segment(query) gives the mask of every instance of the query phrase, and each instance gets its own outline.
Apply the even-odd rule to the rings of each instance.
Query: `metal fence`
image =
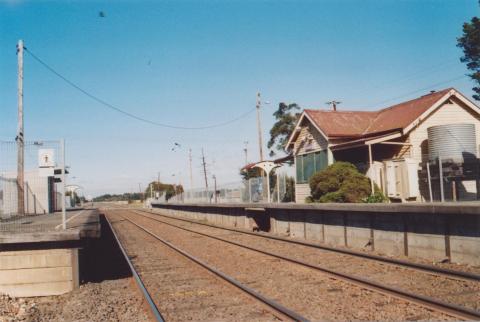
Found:
[[[64,194],[64,182],[62,182],[62,172],[65,171],[63,141],[38,141],[21,143],[3,140],[0,144],[0,232],[25,232],[50,230],[58,225],[62,226],[64,216],[60,214],[54,216],[50,214],[64,210],[63,200]]]
[[[277,176],[273,176],[270,181],[270,202],[268,199],[268,187],[266,177],[251,178],[247,180],[226,184],[218,185],[215,193],[215,187],[201,188],[187,190],[181,194],[173,196],[168,202],[183,203],[232,203],[251,202],[255,203],[282,202],[294,202],[293,191],[293,179],[284,173]],[[152,201],[158,203],[167,202],[164,197],[160,196],[160,198]],[[289,184],[292,189],[290,193],[288,188]]]

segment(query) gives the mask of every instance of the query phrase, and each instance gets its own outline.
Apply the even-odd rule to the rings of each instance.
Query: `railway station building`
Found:
[[[392,202],[417,202],[455,200],[478,200],[480,191],[479,180],[480,108],[453,87],[435,92],[376,111],[360,111],[305,109],[301,114],[294,130],[288,141],[286,148],[288,152],[294,156],[296,172],[296,203],[303,203],[310,194],[309,180],[312,175],[336,161],[347,161],[355,164],[360,171],[370,177],[374,182]]]

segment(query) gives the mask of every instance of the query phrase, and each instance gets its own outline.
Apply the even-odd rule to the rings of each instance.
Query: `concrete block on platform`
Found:
[[[371,217],[367,214],[357,214],[353,215],[347,214],[346,217],[346,232],[347,246],[356,249],[367,249],[371,250],[373,244],[372,240]]]
[[[58,295],[71,291],[79,285],[78,262],[78,249],[46,249],[44,250],[8,251],[0,252],[0,293],[4,293],[14,297],[22,296],[24,297]]]
[[[373,218],[374,222],[374,230],[373,235],[374,249],[382,253],[390,255],[405,255],[405,247],[404,240],[405,242],[404,227],[403,216],[399,216],[395,214],[382,214]]]
[[[290,231],[290,225],[288,213],[284,212],[277,211],[274,213],[275,219],[275,232],[280,235],[289,235]]]
[[[325,243],[329,245],[336,246],[346,246],[345,241],[345,235],[344,218],[342,215],[332,214],[323,214],[324,222],[324,227]]]
[[[322,215],[316,212],[311,211],[307,211],[305,214],[305,235],[307,240],[320,241],[324,242],[323,229],[323,224]]]

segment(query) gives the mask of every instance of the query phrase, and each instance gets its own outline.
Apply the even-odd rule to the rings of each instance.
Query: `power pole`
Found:
[[[192,191],[193,187],[193,183],[192,166],[192,151],[190,147],[189,152],[189,168],[190,184],[190,188]]]
[[[217,203],[217,184],[216,177],[215,175],[211,176],[213,177],[214,183],[214,202]]]
[[[204,173],[205,185],[207,193],[207,199],[208,197],[208,181],[207,177],[206,164],[205,160],[204,151],[202,147],[202,164]],[[210,197],[209,200],[210,202]]]
[[[248,141],[244,141],[244,145],[245,145],[244,149],[245,157],[245,165],[248,164]]]
[[[23,104],[23,57],[24,45],[22,40],[19,40],[17,46],[18,70],[18,120],[17,135],[16,139],[17,143],[17,187],[18,209],[19,214],[25,214],[24,201],[24,141],[24,127]]]
[[[337,111],[337,104],[339,104],[342,102],[333,100],[332,101],[326,102],[326,104],[331,105],[332,105],[333,109],[333,111]]]
[[[257,92],[257,99],[256,103],[257,115],[257,125],[258,131],[259,149],[259,153],[260,161],[262,161],[264,160],[263,151],[263,143],[261,125],[260,113],[261,101],[261,97],[260,92]]]

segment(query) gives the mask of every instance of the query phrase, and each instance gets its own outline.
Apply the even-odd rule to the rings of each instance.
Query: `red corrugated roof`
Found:
[[[405,128],[431,107],[442,97],[449,92],[453,88],[449,88],[444,90],[436,92],[377,111],[334,111],[305,109],[305,112],[327,137],[361,137]]]

